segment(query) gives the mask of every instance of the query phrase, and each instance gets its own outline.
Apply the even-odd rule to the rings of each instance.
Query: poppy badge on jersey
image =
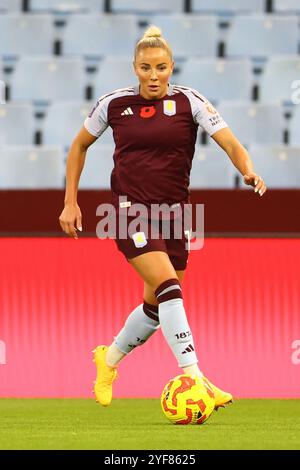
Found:
[[[163,103],[163,110],[165,115],[172,116],[176,114],[176,102],[173,100],[164,100]]]
[[[154,116],[156,112],[156,110],[154,106],[145,106],[140,109],[140,117],[145,118],[150,118]]]
[[[143,247],[147,244],[147,240],[144,232],[137,232],[132,235],[132,238],[136,247],[138,248],[142,248]]]

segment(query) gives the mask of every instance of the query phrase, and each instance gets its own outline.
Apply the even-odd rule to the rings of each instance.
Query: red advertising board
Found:
[[[95,373],[91,350],[98,344],[109,344],[121,328],[127,316],[134,307],[142,302],[142,282],[118,250],[113,240],[52,238],[0,238],[0,397],[91,397]],[[184,302],[193,334],[200,367],[213,382],[237,397],[270,397],[287,398],[300,397],[300,239],[255,239],[211,238],[205,240],[203,249],[191,253],[183,286]],[[120,365],[119,378],[115,384],[115,397],[159,397],[164,384],[181,371],[159,330],[147,343],[133,351]]]

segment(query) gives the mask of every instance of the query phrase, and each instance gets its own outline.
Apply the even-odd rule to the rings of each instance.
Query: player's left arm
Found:
[[[263,179],[259,175],[254,172],[253,165],[252,161],[247,151],[243,145],[238,140],[230,129],[231,128],[226,127],[217,131],[211,136],[215,141],[227,154],[231,160],[234,165],[239,171],[243,176],[245,184],[253,186],[255,191],[261,196],[265,193],[267,189]]]

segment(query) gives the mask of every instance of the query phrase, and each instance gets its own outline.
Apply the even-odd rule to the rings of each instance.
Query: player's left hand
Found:
[[[266,192],[267,188],[262,178],[258,175],[254,173],[248,173],[243,176],[244,180],[244,182],[246,185],[250,185],[254,187],[254,192],[258,192],[261,197],[265,192]]]

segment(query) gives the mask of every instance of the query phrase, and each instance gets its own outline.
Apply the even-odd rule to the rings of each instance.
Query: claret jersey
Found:
[[[157,100],[149,100],[142,97],[139,93],[139,87],[130,87],[117,90],[100,98],[84,123],[85,129],[94,136],[99,137],[109,125],[112,129],[115,143],[114,160],[114,168],[111,175],[111,188],[114,196],[126,196],[129,201],[143,203],[147,205],[153,203],[166,203],[171,204],[188,201],[189,191],[189,177],[194,153],[198,127],[201,126],[210,136],[227,125],[208,100],[191,88],[169,84],[167,95]]]

